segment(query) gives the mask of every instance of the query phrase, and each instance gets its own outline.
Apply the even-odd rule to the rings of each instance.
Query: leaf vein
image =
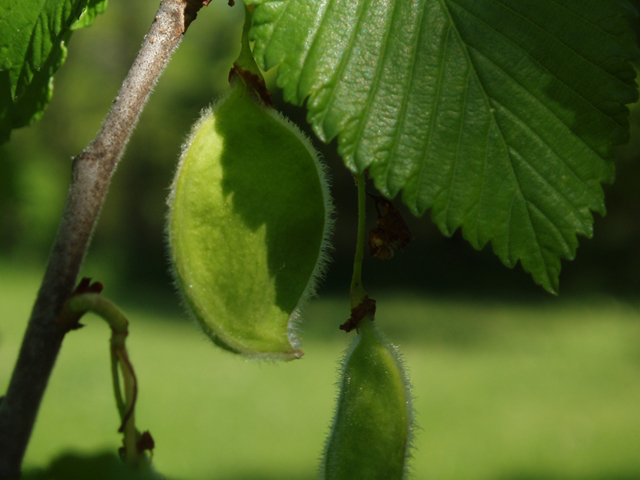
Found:
[[[508,108],[493,97],[489,97],[491,102],[501,107],[513,117],[521,128],[528,131],[544,144],[554,155],[557,159],[561,161],[574,176],[587,190],[591,191],[591,189],[584,181],[558,153],[536,132],[512,110]],[[497,65],[491,61],[488,57],[482,56],[486,59],[507,76],[513,80],[514,84],[521,88],[521,90],[530,96],[536,103],[570,130],[570,127],[550,109],[547,105],[540,101],[528,90]],[[598,155],[579,135],[573,136],[588,149],[596,155]],[[478,55],[482,55],[479,51]],[[506,139],[504,144],[507,144]]]
[[[407,81],[399,112],[396,132],[402,132],[406,123],[408,111],[407,107],[409,103],[410,93],[417,78],[416,73],[417,62],[412,62]],[[392,137],[392,142],[389,151],[389,160],[385,166],[384,171],[384,183],[389,189],[389,175],[399,144],[401,134],[397,134]],[[417,23],[420,27],[415,36],[415,43],[411,46],[412,50],[416,53],[422,31],[422,22],[425,14],[426,8],[422,8],[419,19]]]
[[[541,245],[537,230],[533,226],[532,214],[529,208],[531,206],[529,202],[525,199],[526,204],[527,208],[527,213],[529,224],[535,238],[535,245],[537,248],[541,263],[543,264],[547,282],[550,286],[552,283],[551,276],[546,262],[544,256]]]
[[[464,89],[464,99],[463,104],[460,109],[461,112],[458,130],[458,136],[456,144],[457,151],[454,157],[454,161],[453,172],[451,176],[451,180],[448,191],[447,199],[447,203],[444,208],[445,218],[448,222],[450,211],[451,199],[458,174],[460,162],[461,139],[464,129],[464,121],[465,117],[464,113],[466,110],[466,100],[469,90],[468,86],[471,73],[471,68],[467,72]]]
[[[549,216],[534,203],[526,199],[527,207],[533,209],[540,214],[553,229],[562,239],[562,244],[565,251],[572,251],[563,232],[552,220]],[[541,255],[542,253],[541,244],[536,233],[536,238],[539,248]],[[531,221],[532,225],[532,229],[536,232],[536,230],[533,226],[533,222]],[[531,214],[529,217],[531,218]]]
[[[267,52],[271,44],[271,42],[274,36],[275,31],[280,21],[284,15],[288,6],[291,4],[291,1],[280,1],[276,0],[274,1],[269,1],[264,3],[270,4],[274,4],[282,3],[284,6],[280,9],[280,13],[277,18],[273,22],[273,28],[263,49],[264,52]]]
[[[600,32],[600,33],[605,35],[611,38],[617,43],[619,43],[619,39],[609,31],[603,29],[603,28],[584,17],[578,15],[567,8],[567,7],[556,0],[546,0],[555,4],[560,8],[568,12],[572,16],[579,19],[583,22],[589,25]]]
[[[469,208],[465,213],[465,217],[467,217],[470,211],[475,207],[477,207],[477,212],[474,219],[475,223],[473,230],[475,239],[479,248],[481,246],[481,242],[479,240],[479,225],[481,213],[481,209],[484,198],[485,189],[486,181],[486,175],[488,159],[488,139],[489,133],[487,133],[487,146],[485,149],[484,155],[482,157],[482,176],[481,187],[480,192],[475,203],[469,207]]]
[[[383,32],[382,50],[380,54],[380,59],[376,68],[376,74],[374,78],[374,82],[372,86],[369,90],[362,115],[355,138],[354,147],[354,161],[363,138],[364,131],[371,113],[371,109],[373,105],[373,99],[378,92],[382,78],[381,72],[384,67],[385,61],[389,51],[389,43],[387,40],[390,34],[391,28],[389,25],[385,32]],[[398,2],[394,1],[393,5],[392,18],[391,22],[392,24],[398,10]],[[358,161],[355,162],[357,168]]]
[[[531,163],[527,161],[525,157],[517,150],[511,146],[509,148],[513,155],[509,154],[511,159],[514,155],[521,160],[522,164],[535,174],[538,178],[540,180],[556,193],[558,196],[564,200],[565,204],[576,216],[582,220],[579,208],[570,201],[561,191],[554,187],[552,183],[534,167]],[[529,202],[535,205],[534,201],[529,199],[523,192],[523,196],[527,202]],[[588,225],[581,221],[581,226],[588,229]],[[522,183],[517,179],[518,185]],[[515,177],[518,177],[517,172]]]
[[[522,52],[542,69],[549,74],[555,79],[572,91],[595,109],[609,118],[607,114],[588,100],[573,87],[569,85],[552,72],[545,67],[533,56],[509,37],[486,22],[469,10],[465,8],[454,0],[447,0],[454,4],[474,18],[480,23],[510,44],[514,49]],[[593,65],[615,81],[620,81],[617,77],[603,68],[602,66],[591,61],[573,48],[548,31],[534,23],[529,19],[512,10],[511,8],[503,4],[507,8],[512,11],[517,16],[523,19],[551,38],[564,46],[570,51],[588,63]],[[472,49],[480,53],[480,51],[465,43],[466,47]],[[513,79],[512,75],[506,75]],[[485,54],[483,57],[488,58]]]
[[[336,69],[332,75],[332,79],[338,78],[339,79],[343,77],[344,70],[353,52],[355,42],[359,28],[363,19],[362,11],[364,7],[361,7],[356,17],[357,18],[356,23],[350,37],[343,50],[344,53]],[[330,90],[329,97],[326,102],[326,105],[322,114],[321,118],[317,123],[318,125],[322,125],[322,130],[324,130],[326,117],[334,100],[334,96],[337,89],[335,85]],[[320,35],[321,30],[319,27],[316,37],[317,39]],[[367,3],[368,0],[364,0],[360,5]],[[327,17],[323,16],[323,21]]]
[[[447,28],[447,34],[444,36],[448,39],[444,44],[441,56],[440,64],[438,70],[438,75],[437,84],[434,95],[432,119],[437,117],[438,107],[440,103],[440,99],[442,92],[443,80],[442,80],[444,68],[443,67],[445,61],[447,48],[449,41],[449,33],[453,24],[449,22]],[[422,184],[425,166],[427,161],[426,156],[429,149],[428,147],[434,130],[434,122],[432,121],[429,125],[429,131],[425,138],[425,141],[423,142],[424,150],[422,162],[416,175],[418,179],[418,184]]]

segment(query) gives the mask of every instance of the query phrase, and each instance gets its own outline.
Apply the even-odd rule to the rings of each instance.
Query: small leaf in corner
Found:
[[[92,24],[96,16],[104,11],[108,0],[44,0],[25,2],[14,0],[0,1],[0,143],[8,141],[12,129],[26,126],[40,119],[52,95],[53,83],[53,76],[64,62],[67,52],[66,45],[71,35],[72,31]]]

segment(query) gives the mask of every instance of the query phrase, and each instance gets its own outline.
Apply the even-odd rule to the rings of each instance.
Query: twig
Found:
[[[0,479],[19,479],[22,460],[32,431],[40,404],[63,339],[69,329],[56,322],[56,318],[73,289],[112,175],[147,99],[153,87],[180,41],[190,22],[194,20],[198,9],[209,2],[201,0],[162,0],[157,13],[137,57],[126,78],[98,135],[84,151],[74,159],[65,209],[44,276],[29,322],[6,396],[0,405]]]

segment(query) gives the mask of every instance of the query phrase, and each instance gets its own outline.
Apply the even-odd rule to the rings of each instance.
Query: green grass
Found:
[[[378,300],[377,323],[404,354],[414,389],[417,428],[414,441],[413,478],[435,480],[640,480],[640,314],[635,307],[604,298],[581,305],[554,301],[544,306],[467,303],[371,292]],[[306,355],[299,361],[276,365],[246,361],[213,347],[191,323],[124,306],[132,324],[128,347],[141,385],[136,425],[152,432],[157,444],[153,464],[171,479],[279,480],[314,478],[334,406],[337,363],[350,338],[336,328],[348,315],[346,298],[317,299],[308,310],[302,333]],[[53,458],[69,450],[87,454],[119,447],[118,420],[110,386],[108,351],[109,330],[101,319],[86,317],[87,327],[68,335],[53,374],[25,460],[25,470],[45,466]],[[38,283],[38,275],[4,267],[0,274],[0,390],[5,390]]]

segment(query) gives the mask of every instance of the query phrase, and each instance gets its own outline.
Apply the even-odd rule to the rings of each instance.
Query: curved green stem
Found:
[[[76,313],[92,312],[104,319],[109,325],[118,344],[124,345],[124,339],[128,334],[128,321],[122,311],[112,302],[104,297],[97,293],[85,293],[71,297],[67,305],[70,310]]]
[[[137,466],[144,456],[138,452],[137,443],[140,436],[135,427],[134,412],[137,395],[137,380],[125,346],[125,341],[128,334],[128,321],[122,311],[113,303],[97,293],[83,293],[70,298],[66,306],[69,311],[79,315],[87,312],[91,312],[103,318],[109,325],[112,331],[110,342],[111,366],[114,394],[122,425],[119,430],[124,434],[124,449],[126,462]],[[122,393],[118,371],[118,364],[121,372],[124,386],[124,400],[122,397]]]
[[[126,350],[117,350],[117,354],[120,365],[123,378],[125,394],[126,410],[123,420],[123,424],[120,430],[124,435],[125,460],[130,464],[137,465],[140,463],[140,455],[137,448],[137,443],[140,436],[135,426],[135,411],[134,409],[137,396],[137,385],[132,366],[128,358]]]
[[[350,292],[351,302],[351,308],[354,309],[360,305],[367,296],[362,284],[362,265],[364,253],[364,249],[366,228],[365,224],[366,214],[365,210],[366,204],[366,195],[364,174],[362,173],[356,176],[358,192],[358,230],[353,272]]]
[[[118,357],[115,350],[112,348],[110,349],[111,357],[111,368],[113,389],[116,403],[120,417],[121,421],[123,420],[125,416],[127,411],[126,407],[126,403],[123,399],[120,384],[118,370],[118,366],[119,362]]]

